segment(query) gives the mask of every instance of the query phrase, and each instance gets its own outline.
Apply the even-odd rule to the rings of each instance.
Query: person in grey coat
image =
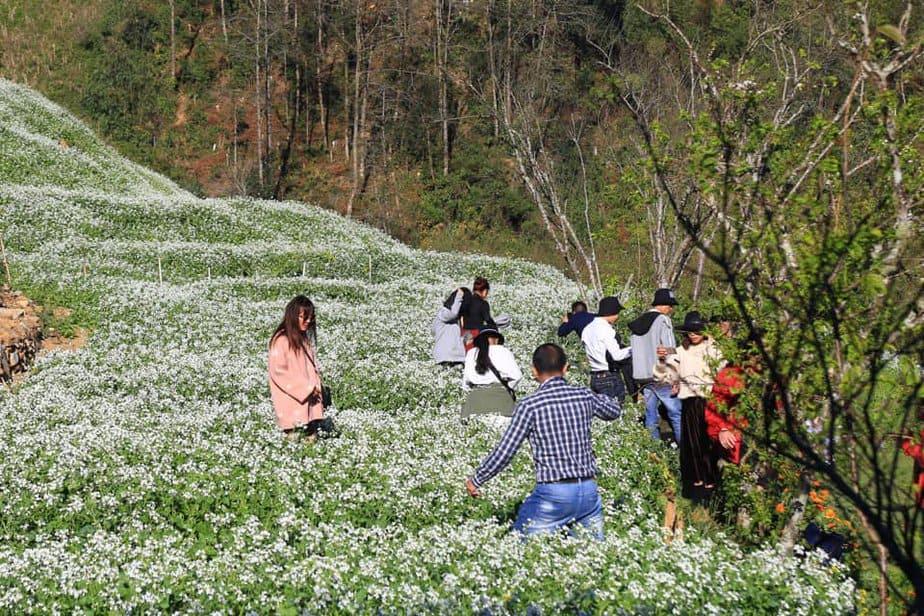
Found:
[[[667,357],[676,353],[676,341],[670,316],[677,301],[672,290],[665,288],[661,288],[656,290],[652,308],[630,323],[633,373],[633,378],[641,389],[645,402],[645,425],[655,439],[660,439],[658,403],[665,407],[673,432],[675,441],[679,444],[681,433],[681,400],[672,394],[671,383],[663,380],[656,374],[654,369],[657,364],[667,361]]]
[[[440,308],[435,316],[431,326],[435,339],[432,356],[435,362],[445,366],[460,365],[464,364],[466,354],[458,319],[460,308],[466,296],[471,294],[469,289],[462,287],[453,292],[446,300]]]

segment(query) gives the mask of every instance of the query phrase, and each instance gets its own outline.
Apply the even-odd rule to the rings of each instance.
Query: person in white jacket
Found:
[[[515,404],[515,388],[522,379],[522,373],[512,353],[503,345],[504,337],[496,328],[486,328],[481,330],[474,340],[475,346],[466,354],[462,382],[462,387],[468,394],[462,409],[462,419],[474,414],[497,414],[511,417]]]
[[[617,297],[609,296],[600,300],[597,315],[583,330],[581,338],[591,371],[590,389],[596,393],[603,393],[617,399],[622,405],[626,395],[626,388],[617,362],[627,360],[631,355],[631,347],[621,347],[616,337],[613,326],[623,308]]]
[[[708,501],[718,480],[718,470],[711,440],[707,433],[705,414],[706,403],[711,394],[717,372],[724,364],[721,352],[712,338],[704,334],[708,324],[698,311],[691,311],[685,317],[683,324],[675,328],[684,334],[682,343],[668,359],[654,367],[655,376],[661,376],[672,384],[672,395],[680,399],[682,408],[682,427],[679,445],[681,479],[683,495],[696,501]]]

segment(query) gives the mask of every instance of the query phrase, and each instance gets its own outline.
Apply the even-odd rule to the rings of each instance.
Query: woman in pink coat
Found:
[[[321,381],[314,349],[316,339],[315,306],[306,296],[298,295],[287,304],[283,319],[271,337],[269,348],[269,379],[271,396],[278,424],[288,438],[297,438],[299,428],[305,430],[309,441],[315,441],[318,426],[323,416],[323,408],[321,396]]]

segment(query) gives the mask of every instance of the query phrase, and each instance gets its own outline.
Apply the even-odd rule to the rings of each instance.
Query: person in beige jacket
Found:
[[[705,408],[717,373],[724,363],[721,353],[713,339],[705,334],[707,323],[698,311],[691,311],[685,316],[684,323],[675,329],[685,335],[675,355],[669,356],[666,362],[659,363],[655,368],[656,377],[664,378],[672,383],[672,394],[681,399],[682,417],[681,439],[679,444],[681,475],[683,495],[696,501],[707,501],[714,490],[718,477],[718,472],[711,440],[708,435],[705,419]]]
[[[278,426],[290,438],[296,438],[300,430],[305,430],[308,442],[313,442],[324,414],[321,393],[321,380],[314,349],[316,337],[315,307],[309,298],[299,295],[292,299],[286,307],[283,319],[272,335],[269,346],[268,371],[271,396]]]

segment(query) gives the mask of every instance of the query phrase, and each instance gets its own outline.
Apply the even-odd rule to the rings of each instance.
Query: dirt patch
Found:
[[[69,351],[74,351],[83,347],[86,343],[89,336],[89,332],[82,328],[76,328],[73,337],[65,337],[58,332],[52,329],[48,330],[42,340],[41,347],[37,355],[40,356],[44,353],[58,350]]]
[[[75,350],[83,346],[86,342],[89,333],[85,330],[77,329],[74,337],[65,337],[52,328],[43,329],[42,317],[45,310],[23,294],[0,286],[0,382],[19,381],[39,354],[55,350]],[[58,308],[51,309],[51,315],[57,322],[65,319],[72,313],[68,308]]]
[[[178,96],[175,120],[172,126],[174,128],[179,128],[185,125],[188,121],[189,96],[181,92]]]

